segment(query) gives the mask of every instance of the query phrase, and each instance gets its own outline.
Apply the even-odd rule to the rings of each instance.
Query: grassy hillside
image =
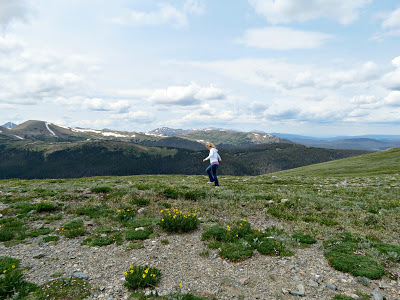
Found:
[[[278,173],[281,176],[326,176],[335,177],[358,176],[369,176],[383,174],[400,174],[400,148],[393,148],[384,151],[362,155],[324,163],[307,166],[285,171]]]

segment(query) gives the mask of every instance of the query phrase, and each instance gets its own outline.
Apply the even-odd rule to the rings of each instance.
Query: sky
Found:
[[[400,134],[400,0],[112,0],[0,0],[0,125],[10,121],[19,124],[28,120],[42,120],[73,127],[143,132],[164,126],[174,128],[218,128],[245,131],[257,130],[269,133],[273,132],[320,136],[380,134]]]

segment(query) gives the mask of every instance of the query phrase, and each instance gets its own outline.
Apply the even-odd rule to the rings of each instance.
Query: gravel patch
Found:
[[[361,285],[353,276],[339,272],[330,267],[323,254],[319,244],[314,244],[309,248],[297,250],[295,256],[281,258],[256,254],[243,262],[235,263],[220,258],[215,250],[208,249],[201,240],[201,229],[193,233],[181,235],[175,234],[162,234],[156,238],[142,242],[143,248],[127,250],[127,243],[121,246],[113,245],[98,247],[81,246],[82,239],[67,239],[63,237],[56,243],[39,243],[41,238],[27,239],[25,243],[6,248],[0,242],[0,252],[2,256],[8,256],[20,259],[22,268],[29,265],[30,269],[24,272],[26,280],[40,284],[52,279],[54,275],[87,278],[93,287],[92,295],[86,299],[128,299],[131,291],[124,287],[124,272],[129,269],[129,265],[144,264],[157,267],[162,273],[162,277],[156,289],[160,295],[166,295],[178,290],[178,285],[182,283],[182,291],[218,299],[293,299],[299,297],[303,299],[332,299],[335,295],[344,294],[357,299],[356,292],[360,291],[376,299],[400,299],[400,282],[392,281],[385,277],[381,280],[372,280],[368,286]],[[206,251],[210,254],[207,258],[200,254]],[[169,244],[162,243],[162,241],[168,238]]]

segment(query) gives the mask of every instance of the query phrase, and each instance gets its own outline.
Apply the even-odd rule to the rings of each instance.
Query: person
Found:
[[[217,176],[217,169],[219,165],[219,161],[223,161],[218,153],[218,151],[213,143],[208,143],[206,146],[207,150],[209,150],[209,156],[204,159],[203,160],[204,163],[206,160],[210,160],[210,165],[211,166],[207,167],[206,172],[207,172],[209,177],[210,183],[214,182],[215,186],[215,187],[219,187],[219,182]]]

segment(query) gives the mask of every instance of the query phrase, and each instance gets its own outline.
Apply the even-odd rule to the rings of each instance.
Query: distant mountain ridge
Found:
[[[291,140],[292,142],[308,146],[335,149],[352,149],[367,150],[376,151],[387,150],[385,149],[400,147],[400,135],[373,135],[351,136],[341,136],[326,138],[319,138],[307,136],[289,134],[273,133],[274,135]]]
[[[10,129],[15,127],[18,126],[18,125],[12,122],[9,122],[5,123],[5,124],[0,127],[2,127]]]
[[[274,133],[268,133],[261,131],[242,132],[233,130],[217,129],[213,128],[199,129],[175,129],[167,127],[158,128],[148,132],[137,132],[117,131],[109,129],[97,130],[91,129],[75,128],[44,121],[30,120],[16,126],[14,123],[9,124],[13,128],[0,127],[0,140],[18,140],[22,139],[46,141],[49,142],[66,142],[83,141],[88,139],[93,140],[115,140],[129,142],[149,146],[182,148],[196,151],[202,150],[207,142],[212,142],[220,149],[225,149],[246,148],[254,145],[276,143],[297,143],[307,146],[334,149],[349,149],[360,150],[379,151],[400,146],[400,135],[379,135],[349,136],[342,136],[326,138],[319,138],[292,134]]]
[[[125,132],[109,130],[99,130],[75,128],[44,121],[32,120],[23,123],[9,130],[9,138],[13,139],[17,138],[21,139],[36,140],[51,142],[68,142],[81,141],[89,139],[94,140],[117,140],[150,146],[182,148],[192,150],[199,150],[204,149],[205,143],[212,142],[222,149],[248,147],[254,145],[263,144],[291,142],[287,140],[268,134],[262,134],[254,132],[240,132],[228,130],[209,129],[201,130],[192,130],[174,129],[166,127],[156,129],[147,133],[139,132]]]

